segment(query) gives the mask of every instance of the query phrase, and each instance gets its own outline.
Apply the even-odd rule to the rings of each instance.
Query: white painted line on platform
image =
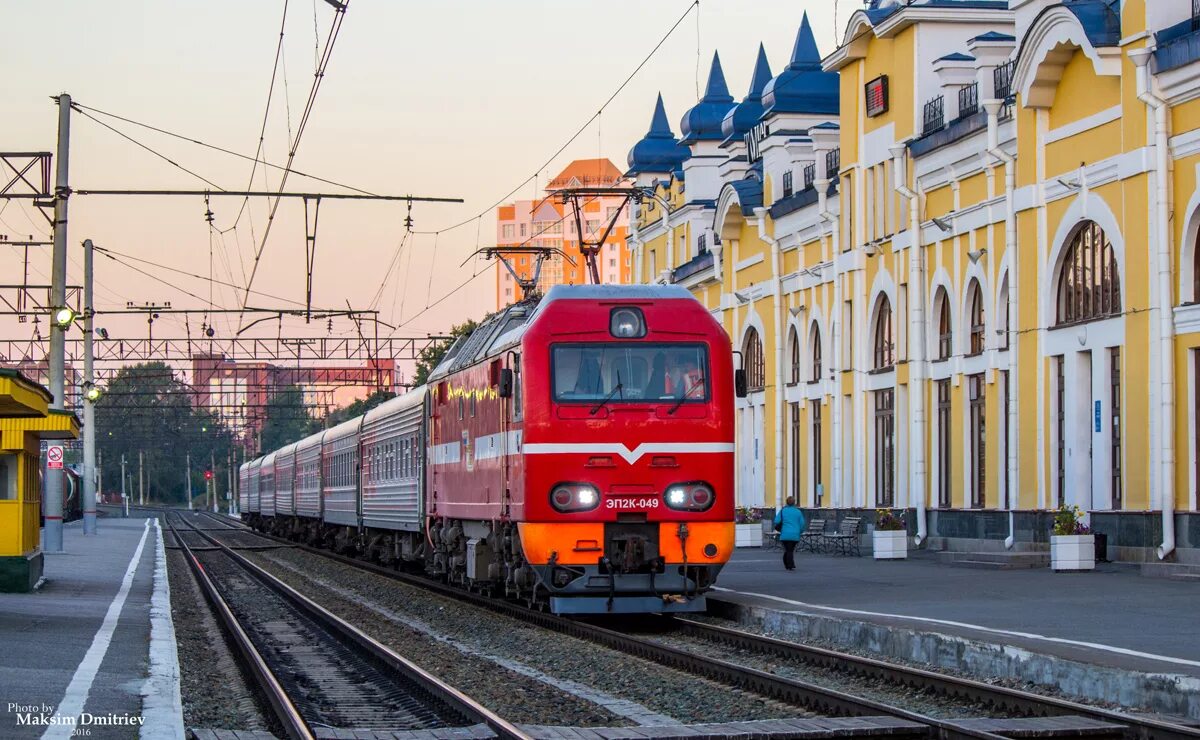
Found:
[[[185,731],[183,723],[180,683],[180,669],[170,600],[169,581],[162,528],[157,517],[153,521],[156,534],[154,580],[150,617],[149,675],[142,688],[143,704],[142,714],[143,722],[140,732],[142,738],[185,740]]]
[[[42,740],[70,739],[77,728],[78,718],[82,713],[95,678],[111,643],[119,618],[132,584],[150,527],[150,522],[147,518],[140,541],[128,565],[118,592],[110,604],[103,621],[83,659],[78,666],[54,715],[50,720],[48,727],[42,736]]]
[[[717,586],[713,590],[769,600],[796,607],[844,614],[907,620],[936,625],[964,628],[994,634],[1048,642],[1092,649],[1127,656],[1152,660],[1190,667],[1200,667],[1200,661],[1186,659],[1138,651],[1110,645],[994,628],[968,623],[932,618],[889,613],[884,613],[828,606],[798,601],[768,594],[739,591]]]

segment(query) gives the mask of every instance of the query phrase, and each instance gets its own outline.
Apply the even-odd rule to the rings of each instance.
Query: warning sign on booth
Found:
[[[64,448],[60,445],[50,445],[47,449],[47,469],[63,469]]]

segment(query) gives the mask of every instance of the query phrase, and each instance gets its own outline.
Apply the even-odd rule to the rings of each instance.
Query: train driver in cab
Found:
[[[683,352],[675,355],[672,359],[668,368],[665,386],[667,396],[674,398],[701,399],[705,398],[705,381],[694,354]]]

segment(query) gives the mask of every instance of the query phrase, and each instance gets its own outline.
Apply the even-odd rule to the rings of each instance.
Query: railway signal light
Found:
[[[211,470],[205,470],[204,475],[205,480],[208,481],[213,479],[213,471]]]
[[[52,315],[54,323],[58,328],[65,329],[69,328],[76,318],[76,314],[74,310],[69,307],[59,307],[54,309]]]

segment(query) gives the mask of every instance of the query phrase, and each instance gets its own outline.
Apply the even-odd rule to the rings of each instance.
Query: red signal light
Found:
[[[204,474],[205,480],[212,480],[213,476],[213,472],[210,470],[206,470]]]

